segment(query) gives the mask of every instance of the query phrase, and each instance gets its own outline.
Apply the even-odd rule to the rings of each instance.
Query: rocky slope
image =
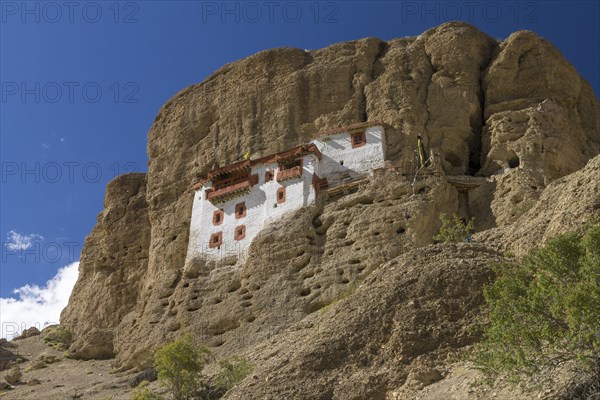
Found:
[[[584,168],[568,176],[555,180],[544,189],[537,201],[532,201],[520,207],[521,202],[513,201],[515,213],[518,217],[514,224],[484,231],[476,235],[476,239],[486,242],[488,245],[520,255],[533,247],[538,246],[553,236],[575,230],[583,225],[587,221],[600,221],[600,155],[590,160]],[[506,193],[504,197],[520,199],[522,195],[519,191],[522,185],[513,185],[512,190]],[[512,179],[511,175],[520,174],[518,170],[505,175],[504,179]]]
[[[463,331],[475,318],[481,285],[487,277],[486,264],[499,256],[495,249],[523,251],[548,235],[576,225],[598,213],[598,158],[581,168],[600,151],[600,105],[590,86],[552,45],[532,32],[516,32],[500,43],[465,23],[447,23],[415,37],[383,41],[372,38],[333,45],[321,50],[273,49],[225,66],[201,83],[182,90],[161,108],[148,135],[149,173],[119,176],[107,189],[105,208],[86,242],[80,265],[80,278],[60,321],[75,334],[71,354],[82,359],[115,357],[119,369],[143,366],[156,346],[185,332],[193,332],[198,341],[208,344],[218,356],[243,352],[261,367],[257,382],[246,382],[228,396],[255,393],[256,397],[325,398],[384,398],[409,377],[436,375],[431,368],[451,351],[475,340]],[[382,171],[351,194],[325,199],[267,231],[254,241],[244,266],[225,260],[218,266],[195,260],[185,265],[192,197],[190,187],[196,178],[216,166],[234,162],[246,149],[257,155],[279,151],[309,140],[317,131],[361,121],[378,121],[386,125],[388,159],[397,167]],[[437,230],[439,212],[456,212],[477,217],[482,245],[445,249],[426,247]],[[439,164],[417,179],[402,173],[411,169],[417,135],[421,133]],[[457,185],[450,177],[458,175],[477,175],[466,185]],[[569,224],[560,221],[568,210],[574,210]],[[302,397],[293,390],[304,390],[312,395]]]
[[[511,227],[491,229],[475,235],[475,243],[454,245],[430,245],[404,253],[383,264],[363,280],[357,282],[356,289],[345,293],[333,304],[293,325],[285,332],[243,351],[258,367],[253,377],[226,394],[228,399],[277,399],[282,398],[333,399],[487,399],[491,398],[530,399],[572,399],[571,388],[599,379],[570,366],[547,372],[543,382],[528,382],[518,388],[501,381],[491,388],[481,384],[483,377],[473,366],[451,361],[457,350],[464,348],[478,339],[472,328],[480,314],[482,285],[491,279],[489,265],[502,260],[504,251],[509,250],[519,254],[544,242],[547,238],[576,229],[588,220],[600,221],[600,156],[596,156],[582,170],[551,183],[531,210],[521,215]]]
[[[427,384],[442,379],[442,372],[435,368],[453,350],[472,343],[475,338],[468,329],[478,314],[478,308],[482,300],[481,286],[490,279],[488,264],[502,260],[499,254],[479,245],[461,245],[457,246],[431,246],[408,252],[385,263],[360,283],[354,292],[322,311],[304,319],[287,332],[261,344],[251,351],[258,379],[249,379],[228,393],[227,398],[252,399],[338,399],[383,399],[391,388],[400,386],[408,379]]]

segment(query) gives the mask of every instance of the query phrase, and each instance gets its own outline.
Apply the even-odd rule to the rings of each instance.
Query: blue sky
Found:
[[[598,1],[456,1],[452,2],[392,1],[266,1],[247,2],[197,1],[28,1],[1,1],[0,6],[0,155],[1,159],[0,232],[2,255],[0,270],[0,298],[18,297],[13,291],[28,284],[43,290],[60,268],[78,260],[85,236],[90,232],[101,209],[105,184],[118,173],[147,170],[146,135],[160,106],[185,86],[199,82],[223,65],[265,49],[282,46],[316,49],[333,43],[366,37],[392,38],[415,35],[449,20],[462,20],[471,23],[492,37],[505,38],[512,32],[522,29],[533,30],[554,43],[599,93],[600,6]]]

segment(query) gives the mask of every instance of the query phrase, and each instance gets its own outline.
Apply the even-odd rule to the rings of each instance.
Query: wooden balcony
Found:
[[[245,171],[249,171],[252,164],[250,160],[245,160],[216,169],[212,171],[207,174],[207,179],[214,180],[219,177],[226,174],[236,174]]]
[[[282,181],[299,178],[302,176],[302,170],[303,172],[302,166],[296,166],[289,169],[282,170],[278,171],[277,176],[277,181],[281,182]]]
[[[244,182],[249,180],[249,174],[244,174],[242,175],[236,175],[229,177],[225,179],[215,179],[213,182],[213,190],[217,191],[222,189],[236,185]]]
[[[259,175],[255,174],[240,182],[237,182],[229,186],[223,187],[219,189],[213,190],[207,193],[207,199],[214,204],[218,203],[222,203],[235,198],[242,196],[251,192],[253,186],[258,183],[258,176]]]

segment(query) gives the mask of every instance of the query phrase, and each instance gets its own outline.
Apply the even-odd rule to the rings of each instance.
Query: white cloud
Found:
[[[26,250],[32,247],[35,241],[45,240],[43,236],[36,234],[20,234],[14,230],[10,230],[7,235],[7,240],[5,243],[6,248],[11,251],[22,250]]]
[[[0,337],[10,339],[17,335],[24,329],[34,326],[41,330],[47,325],[59,322],[60,313],[67,304],[74,285],[78,277],[78,270],[79,262],[75,262],[59,269],[56,275],[43,286],[33,285],[26,285],[13,291],[17,298],[0,298],[0,320],[1,332]]]
[[[47,149],[51,148],[50,147],[50,144],[46,143],[42,143],[42,148]]]

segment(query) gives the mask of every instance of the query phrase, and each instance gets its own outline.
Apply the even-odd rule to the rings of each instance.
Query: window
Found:
[[[351,138],[352,148],[363,147],[366,143],[366,132],[361,132],[351,133]]]
[[[265,174],[265,182],[268,182],[273,181],[274,177],[274,172],[271,170],[267,170]]]
[[[301,158],[295,160],[286,162],[280,164],[280,170],[288,170],[297,167],[302,168],[303,164],[303,159]]]
[[[211,235],[210,241],[209,244],[209,248],[220,248],[220,247],[222,244],[222,232],[218,232]]]
[[[220,225],[223,223],[224,215],[224,211],[221,209],[217,210],[215,210],[213,214],[213,225],[216,226]]]
[[[286,188],[284,187],[280,187],[277,191],[276,197],[277,199],[277,204],[280,204],[285,202],[286,200]]]
[[[245,202],[240,203],[236,204],[235,209],[235,218],[238,219],[242,218],[246,216],[246,209]]]
[[[235,228],[234,235],[234,240],[238,240],[236,241],[243,240],[245,237],[246,229],[245,225],[240,225]]]
[[[250,177],[250,169],[240,169],[242,170],[225,173],[213,179],[213,189],[218,190],[234,185],[249,179]]]
[[[301,158],[292,161],[280,162],[279,166],[279,170],[277,174],[277,181],[281,181],[300,178],[302,176],[303,168],[303,159]]]

